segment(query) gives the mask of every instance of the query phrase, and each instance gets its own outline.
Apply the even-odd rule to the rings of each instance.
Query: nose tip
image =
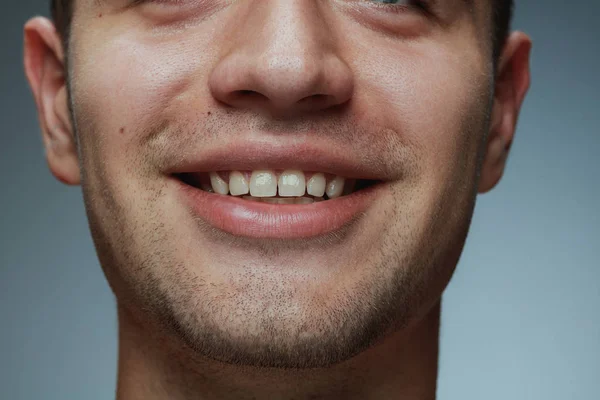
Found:
[[[321,111],[347,102],[352,96],[354,88],[353,75],[350,67],[344,60],[336,46],[333,26],[327,22],[322,3],[309,1],[259,1],[244,7],[240,6],[235,25],[227,27],[227,36],[230,47],[222,50],[224,55],[218,60],[210,74],[209,81],[210,90],[215,99],[232,107],[249,109],[272,114],[288,114]]]
[[[209,84],[213,95],[216,99],[233,107],[266,111],[277,114],[313,112],[326,109],[346,102],[352,97],[353,81],[349,68],[338,56],[331,54],[321,54],[317,56],[308,54],[280,54],[279,53],[262,54],[257,57],[250,54],[237,53],[231,54],[219,63],[211,75]]]

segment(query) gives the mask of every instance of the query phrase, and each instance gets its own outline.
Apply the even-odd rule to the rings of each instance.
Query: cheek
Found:
[[[381,110],[377,117],[384,125],[393,129],[416,151],[424,181],[437,182],[453,179],[464,174],[466,168],[475,168],[480,142],[485,129],[486,111],[489,106],[488,95],[489,81],[486,75],[485,64],[478,53],[460,54],[458,49],[443,48],[438,45],[408,46],[395,50],[381,49],[379,54],[374,54],[377,50],[364,50],[371,60],[378,60],[377,63],[363,62],[371,68],[361,75],[365,102],[371,110]]]
[[[169,109],[177,106],[177,99],[191,86],[202,63],[194,57],[187,43],[176,45],[157,42],[145,42],[126,37],[117,37],[102,43],[89,42],[81,36],[72,65],[74,73],[71,77],[74,114],[81,146],[84,186],[103,218],[119,210],[121,215],[112,215],[113,222],[118,226],[118,220],[139,214],[153,199],[143,198],[160,192],[160,187],[150,187],[161,183],[155,177],[155,172],[142,142],[163,125]],[[127,207],[127,212],[123,213],[120,207]]]
[[[207,86],[200,84],[208,79],[207,54],[201,54],[197,48],[208,49],[207,45],[198,41],[180,40],[176,42],[163,40],[159,38],[142,39],[134,37],[120,36],[100,43],[87,43],[85,37],[79,41],[86,46],[81,46],[75,59],[72,92],[77,114],[90,122],[112,151],[118,147],[115,142],[127,146],[128,139],[140,139],[175,114],[177,109],[202,107],[201,103],[205,97],[197,91]]]

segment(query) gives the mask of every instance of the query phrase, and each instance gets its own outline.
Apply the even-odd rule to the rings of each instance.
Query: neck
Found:
[[[117,400],[143,399],[147,400],[228,399],[254,399],[258,398],[299,399],[319,398],[338,399],[386,399],[435,400],[437,373],[440,309],[438,302],[427,315],[407,329],[390,337],[380,344],[345,362],[329,368],[298,370],[265,369],[235,366],[195,357],[192,350],[186,349],[174,338],[154,333],[161,331],[140,322],[123,307],[119,306],[119,359]]]

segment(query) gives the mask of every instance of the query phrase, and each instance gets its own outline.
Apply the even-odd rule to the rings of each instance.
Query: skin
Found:
[[[192,1],[178,5],[150,3],[127,7],[127,0],[77,0],[68,58],[51,21],[37,16],[25,25],[25,70],[37,103],[49,168],[62,183],[82,186],[91,231],[104,272],[118,302],[120,344],[117,399],[241,399],[264,398],[297,399],[435,399],[441,296],[453,273],[465,242],[477,194],[492,190],[502,176],[521,107],[530,83],[529,62],[531,39],[521,32],[510,33],[496,69],[492,61],[489,38],[491,11],[488,1],[475,1],[472,8],[460,0],[441,1],[430,15],[409,7],[398,13],[366,1]],[[243,139],[278,143],[312,142],[344,151],[385,174],[391,181],[376,202],[343,236],[330,235],[321,240],[259,241],[218,234],[190,216],[167,172],[177,161]]]

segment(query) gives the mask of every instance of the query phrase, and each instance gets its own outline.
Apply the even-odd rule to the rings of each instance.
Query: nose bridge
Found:
[[[259,54],[255,54],[266,67],[274,71],[307,67],[309,63],[318,62],[322,59],[330,44],[330,37],[316,1],[308,0],[257,0],[262,2],[266,10],[262,17],[264,21],[264,28],[258,38],[259,42]]]
[[[266,107],[279,110],[288,109],[302,101],[305,107],[314,108],[323,108],[346,101],[352,86],[348,68],[335,54],[332,36],[318,1],[310,0],[248,0],[238,12],[240,17],[238,24],[230,33],[231,46],[224,58],[220,60],[211,77],[211,88],[216,98],[233,106],[242,106],[248,108]]]

